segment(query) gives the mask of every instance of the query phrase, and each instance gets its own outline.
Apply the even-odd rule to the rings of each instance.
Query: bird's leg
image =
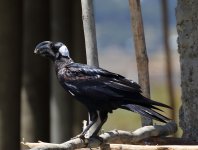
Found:
[[[85,120],[83,120],[82,124],[83,122],[83,127],[82,130],[83,128],[82,132],[83,131],[86,129],[87,125],[87,121]]]
[[[97,112],[89,112],[89,120],[90,120],[88,125],[83,129],[83,132],[75,137],[73,138],[85,138],[85,135],[93,124],[97,121],[98,117],[98,116]]]
[[[90,124],[91,120],[90,117],[91,119],[90,114],[88,111],[88,120],[89,121],[84,120],[83,123],[83,131],[84,131],[89,124]],[[88,124],[87,126],[87,121],[88,123]]]
[[[104,123],[106,122],[107,118],[107,113],[105,112],[101,112],[97,111],[98,117],[94,124],[91,126],[85,135],[86,138],[95,137],[97,137],[97,135],[101,128]]]

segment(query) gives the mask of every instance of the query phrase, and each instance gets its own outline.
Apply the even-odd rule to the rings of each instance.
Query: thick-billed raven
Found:
[[[56,74],[59,81],[63,88],[76,98],[78,100],[86,106],[89,112],[90,122],[84,130],[79,136],[88,138],[92,136],[96,136],[100,129],[107,119],[109,113],[118,108],[125,109],[134,112],[138,113],[143,116],[163,122],[165,122],[169,119],[154,110],[161,110],[155,106],[160,106],[170,108],[170,106],[154,101],[145,97],[141,94],[141,88],[135,81],[129,80],[122,76],[118,74],[110,72],[101,68],[90,66],[83,64],[76,63],[70,58],[68,49],[63,43],[59,42],[44,41],[38,44],[33,52],[50,59],[54,63],[55,67]]]

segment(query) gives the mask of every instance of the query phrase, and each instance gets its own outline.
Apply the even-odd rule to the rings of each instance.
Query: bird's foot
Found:
[[[104,139],[99,136],[94,136],[96,135],[92,136],[88,139],[91,140],[97,140],[99,143],[103,143],[104,140],[102,140]]]
[[[102,138],[98,136],[91,136],[88,140],[87,138],[88,143],[87,141],[87,147],[92,148],[93,147],[97,147],[98,145],[102,145],[104,141],[103,138]]]
[[[90,148],[95,147],[99,145],[103,144],[104,141],[103,138],[100,137],[96,135],[92,135],[91,137],[86,137],[86,135],[80,134],[70,139],[75,139],[79,138],[83,140],[86,145],[86,147]]]
[[[71,139],[75,139],[79,138],[83,140],[85,139],[92,140],[97,140],[101,142],[102,143],[103,142],[103,138],[99,137],[101,136],[95,135],[90,136],[90,137],[83,134],[80,134],[76,136],[71,138]]]
[[[83,122],[83,132],[76,136],[70,139],[74,139],[79,138],[84,140],[85,138],[86,140],[86,135],[85,130],[87,127],[87,121],[85,120],[83,120],[82,124]]]

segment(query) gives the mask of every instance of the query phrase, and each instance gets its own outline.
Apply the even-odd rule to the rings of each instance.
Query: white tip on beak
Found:
[[[38,51],[38,49],[35,49],[34,51],[35,55]]]

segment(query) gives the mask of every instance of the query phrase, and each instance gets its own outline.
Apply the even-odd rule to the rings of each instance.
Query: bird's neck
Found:
[[[55,66],[57,70],[58,68],[58,70],[72,63],[74,63],[74,62],[71,58],[65,57],[61,57],[60,59],[56,60],[55,61]]]

